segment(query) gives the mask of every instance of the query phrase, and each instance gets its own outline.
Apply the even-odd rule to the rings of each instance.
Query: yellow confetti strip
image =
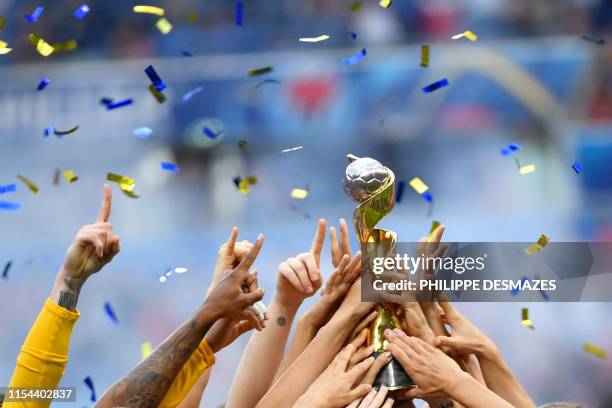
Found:
[[[434,220],[433,220],[430,228],[428,241],[431,241],[433,236],[433,234],[437,228],[441,225],[440,221]]]
[[[158,103],[162,103],[166,101],[166,96],[161,92],[156,89],[155,85],[151,84],[148,89],[149,89],[150,93],[154,96]]]
[[[251,69],[248,70],[248,76],[251,77],[257,76],[261,75],[266,74],[273,71],[273,67],[269,66],[267,67],[266,67]]]
[[[110,181],[116,182],[119,186],[123,193],[132,198],[139,198],[133,191],[135,187],[135,180],[131,178],[117,174],[109,172],[107,175],[107,180]]]
[[[199,15],[197,12],[193,11],[187,14],[187,21],[192,24],[197,22],[199,19]]]
[[[392,4],[392,0],[380,0],[379,3],[380,6],[384,8],[389,8]]]
[[[360,1],[356,1],[351,4],[350,9],[352,11],[356,11],[360,9],[362,5],[362,2]]]
[[[77,177],[73,170],[65,170],[63,174],[65,179],[68,183],[72,183],[78,180],[78,175]]]
[[[28,34],[28,40],[36,47],[36,51],[42,56],[47,57],[52,54],[55,50],[53,46],[48,43],[43,39],[35,34]]]
[[[531,164],[523,166],[521,166],[519,168],[519,172],[521,175],[528,174],[534,172],[536,168],[535,165]]]
[[[164,9],[159,7],[146,5],[137,5],[133,7],[133,12],[137,13],[141,13],[152,14],[162,17],[163,17],[165,13]]]
[[[429,187],[420,179],[420,178],[416,177],[411,180],[410,181],[409,183],[414,190],[419,194],[421,194],[428,190]]]
[[[308,196],[309,192],[307,189],[298,188],[294,188],[291,192],[291,197],[297,199],[304,199]]]
[[[152,345],[149,341],[142,343],[141,348],[142,360],[144,360],[151,354],[153,350]]]
[[[604,360],[608,359],[607,358],[607,354],[606,351],[599,347],[593,344],[586,342],[582,345],[585,351],[594,355]]]
[[[173,27],[171,23],[164,17],[163,17],[156,21],[156,26],[161,33],[165,35],[166,34],[167,34],[171,31]]]
[[[238,183],[238,188],[241,193],[242,194],[246,196],[250,193],[250,185],[256,185],[257,183],[257,178],[253,176],[249,176],[244,179],[240,180],[239,185]]]
[[[524,307],[523,307],[521,311],[522,320],[521,323],[524,327],[534,330],[534,326],[532,322],[529,318],[529,312],[528,308]]]
[[[470,31],[465,31],[465,32],[457,34],[451,37],[451,39],[455,40],[465,37],[472,41],[473,42],[477,41],[478,37],[477,35]]]
[[[8,43],[0,40],[0,55],[6,54],[13,50],[11,49],[13,48],[8,48]]]
[[[429,65],[429,53],[430,49],[429,45],[421,45],[421,62],[420,66],[423,67],[428,67]]]
[[[330,36],[325,34],[317,37],[307,37],[299,38],[299,41],[302,42],[309,42],[314,43],[324,41],[330,38]]]
[[[537,242],[531,245],[524,249],[525,252],[529,255],[530,255],[541,250],[550,242],[550,238],[543,234],[541,234],[541,235],[537,241]]]
[[[77,48],[78,46],[77,42],[73,39],[74,40],[69,40],[64,42],[56,43],[52,44],[53,49],[54,47],[55,52],[60,52],[71,51]]]
[[[4,29],[6,23],[6,19],[4,17],[0,17],[0,31]]]
[[[29,189],[34,193],[36,194],[39,190],[38,186],[30,180],[25,177],[21,175],[17,175],[17,178],[26,184]]]

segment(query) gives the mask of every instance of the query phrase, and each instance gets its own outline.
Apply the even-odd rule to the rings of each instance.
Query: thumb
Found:
[[[446,336],[439,336],[435,338],[433,342],[436,347],[445,347],[456,348],[460,348],[460,342],[458,342],[455,338]]]
[[[249,305],[253,305],[254,303],[263,299],[264,294],[264,290],[263,288],[259,288],[243,295],[244,302]]]
[[[423,395],[421,391],[422,390],[417,387],[407,390],[404,394],[404,397],[409,398],[419,398],[419,399],[423,397]]]

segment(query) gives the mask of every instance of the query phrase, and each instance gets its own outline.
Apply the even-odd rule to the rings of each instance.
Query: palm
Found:
[[[72,278],[84,279],[97,272],[104,266],[105,262],[95,254],[93,247],[88,245],[84,247],[74,242],[70,247],[66,255],[64,263]]]

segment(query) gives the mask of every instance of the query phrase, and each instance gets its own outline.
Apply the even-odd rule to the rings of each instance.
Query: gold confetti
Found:
[[[12,51],[12,48],[8,48],[8,43],[4,41],[0,40],[0,55],[6,54]]]
[[[298,188],[294,188],[291,192],[290,195],[292,198],[299,199],[304,199],[308,196],[309,192],[307,189]]]
[[[477,41],[478,37],[477,35],[470,31],[465,31],[465,32],[457,34],[451,37],[451,39],[455,40],[465,37],[472,41],[473,42]]]
[[[384,8],[389,8],[392,4],[392,0],[380,0],[379,3],[380,6]]]
[[[68,183],[72,183],[78,180],[78,175],[77,177],[73,170],[65,170],[63,174],[65,179]]]
[[[530,164],[528,165],[520,166],[519,168],[519,172],[521,175],[528,174],[534,172],[536,168],[534,164]]]
[[[419,194],[421,194],[428,190],[429,188],[420,178],[416,177],[414,177],[409,183],[414,190]]]
[[[149,88],[150,93],[154,96],[158,103],[162,103],[166,101],[166,97],[162,92],[158,91],[154,84],[150,84],[148,90]]]
[[[36,47],[36,51],[42,56],[47,57],[52,54],[55,50],[53,46],[48,43],[42,38],[35,34],[32,33],[28,35],[28,40]]]
[[[142,343],[141,348],[142,360],[144,360],[151,354],[153,350],[152,345],[149,341]]]
[[[243,179],[239,177],[237,177],[234,181],[242,195],[248,195],[250,192],[250,186],[252,185],[256,185],[257,183],[257,178],[254,176],[250,176]]]
[[[534,326],[532,322],[529,318],[529,311],[527,307],[523,307],[521,311],[522,320],[521,323],[524,327],[534,330]]]
[[[317,37],[307,37],[299,38],[299,41],[302,42],[308,42],[315,43],[319,42],[324,41],[330,38],[330,36],[325,34]]]
[[[163,17],[165,13],[164,9],[159,7],[146,5],[137,5],[133,7],[133,12],[137,13],[141,13],[152,14],[162,17]]]
[[[171,23],[164,17],[163,17],[158,20],[157,21],[155,25],[162,34],[167,34],[171,31],[173,27]]]
[[[248,76],[251,77],[259,76],[273,71],[273,67],[269,66],[267,67],[257,68],[248,70]]]
[[[421,45],[421,62],[420,66],[423,67],[428,67],[429,63],[429,53],[430,49],[429,45]]]
[[[17,175],[17,178],[26,184],[29,189],[34,193],[36,194],[39,190],[38,186],[30,180],[25,177],[21,175]]]
[[[434,220],[433,220],[430,228],[428,241],[431,241],[434,231],[441,225],[440,221]]]
[[[53,49],[54,47],[55,52],[60,52],[71,51],[77,48],[78,46],[77,42],[73,39],[74,40],[69,40],[64,42],[56,43],[52,44]]]
[[[351,4],[350,9],[352,11],[356,11],[360,9],[362,5],[362,2],[360,1],[356,1]]]
[[[6,19],[4,17],[0,17],[0,31],[4,29],[6,23]]]
[[[529,255],[530,255],[541,250],[550,242],[550,238],[543,234],[541,234],[541,235],[537,241],[537,242],[531,245],[524,249],[525,252]]]
[[[607,354],[606,351],[599,347],[591,343],[586,342],[582,345],[585,351],[594,355],[604,360],[608,359],[607,358]]]
[[[197,22],[199,19],[199,14],[197,13],[198,12],[192,11],[187,14],[187,21],[192,24]]]
[[[116,182],[119,186],[122,192],[126,195],[132,198],[139,198],[133,191],[135,187],[135,180],[131,178],[117,174],[109,172],[107,175],[107,180],[110,181]]]

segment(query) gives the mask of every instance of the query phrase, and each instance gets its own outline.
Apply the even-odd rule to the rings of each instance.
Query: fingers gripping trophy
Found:
[[[361,204],[355,209],[353,217],[356,233],[360,243],[362,253],[366,255],[363,259],[363,277],[372,277],[372,255],[373,249],[377,251],[377,256],[394,257],[397,237],[395,232],[383,229],[375,228],[376,224],[393,209],[395,201],[394,188],[395,177],[393,172],[376,160],[365,157],[360,159],[350,153],[347,157],[349,163],[346,168],[343,183],[344,192],[353,200]],[[396,313],[396,304],[384,302],[375,304],[378,315],[370,327],[368,339],[368,345],[374,345],[374,357],[386,351],[386,340],[383,333],[386,328],[392,329],[400,326]],[[380,371],[373,385],[377,387],[384,385],[392,390],[412,387],[416,385],[394,358],[389,364]]]

